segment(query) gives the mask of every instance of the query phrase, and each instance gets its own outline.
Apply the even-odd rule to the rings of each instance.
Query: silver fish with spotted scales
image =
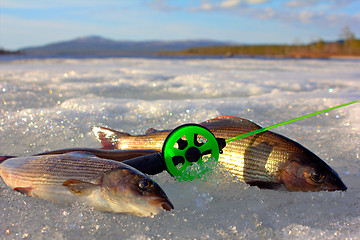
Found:
[[[220,163],[241,181],[263,188],[277,188],[285,186],[288,190],[295,191],[319,191],[326,190],[330,191],[347,189],[336,172],[317,156],[306,148],[292,140],[283,136],[270,131],[266,131],[258,134],[227,143],[219,159]],[[161,151],[163,143],[170,130],[158,131],[154,129],[149,129],[144,135],[132,136],[127,133],[120,132],[106,128],[94,127],[93,131],[105,149],[119,149],[123,150],[134,149],[151,149]],[[218,138],[227,139],[262,128],[249,120],[231,116],[221,116],[201,123],[201,125],[207,128]]]
[[[15,190],[33,197],[37,197],[59,203],[70,203],[74,201],[82,202],[92,207],[97,210],[119,213],[133,214],[137,216],[144,217],[155,215],[164,210],[172,210],[173,206],[159,185],[139,171],[123,163],[99,158],[89,153],[66,153],[68,154],[21,157],[2,159],[0,166],[0,175],[7,186]]]

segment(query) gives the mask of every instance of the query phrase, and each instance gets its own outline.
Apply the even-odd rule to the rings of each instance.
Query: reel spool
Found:
[[[168,135],[163,144],[162,153],[165,164],[168,172],[180,181],[183,180],[190,181],[196,178],[201,178],[203,173],[192,174],[186,173],[187,168],[194,163],[202,165],[203,161],[202,156],[210,154],[212,159],[218,160],[220,151],[219,145],[218,141],[210,130],[198,124],[185,124],[176,128]]]

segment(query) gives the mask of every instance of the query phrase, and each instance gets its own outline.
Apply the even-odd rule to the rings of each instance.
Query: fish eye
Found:
[[[142,190],[145,191],[149,189],[151,186],[152,188],[153,182],[151,180],[144,178],[145,179],[141,179],[138,183],[138,187]]]
[[[320,172],[316,171],[313,171],[310,175],[311,180],[315,182],[315,183],[319,183],[320,182],[324,179],[325,175]]]

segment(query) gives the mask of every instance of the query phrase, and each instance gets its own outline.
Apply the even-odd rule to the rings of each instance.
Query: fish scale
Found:
[[[279,139],[279,135],[269,132],[268,132],[229,142],[223,150],[223,154],[219,158],[219,162],[223,164],[228,169],[241,180],[246,182],[257,181],[279,182],[279,168],[283,162],[284,164],[288,156],[287,151],[284,151],[284,147],[278,145],[278,141],[284,142],[284,139]],[[245,119],[235,118],[226,118],[225,122],[223,117],[208,121],[201,124],[203,125],[213,132],[216,137],[227,139],[249,132],[253,131],[260,128],[258,125]],[[264,143],[274,147],[270,151],[265,151],[263,147],[259,149],[257,146]],[[239,126],[239,122],[242,128],[234,126]]]
[[[0,171],[10,173],[15,182],[15,185],[24,184],[30,182],[34,185],[39,184],[47,184],[60,183],[60,184],[69,179],[76,179],[84,181],[92,181],[99,173],[119,167],[124,166],[121,163],[109,160],[107,161],[100,160],[97,158],[86,158],[79,156],[75,162],[73,156],[62,157],[60,162],[58,156],[42,156],[18,158],[14,161],[6,161],[0,165],[1,166]]]
[[[227,144],[227,145],[223,150],[223,154],[221,154],[218,161],[226,167],[230,172],[238,177],[242,181],[261,180],[274,181],[278,181],[274,175],[277,171],[278,167],[276,167],[278,163],[267,159],[265,154],[261,151],[258,151],[253,154],[253,157],[247,159],[246,163],[244,158],[246,149],[248,144],[238,140]],[[266,166],[266,172],[259,166]],[[238,153],[234,156],[234,152]],[[219,134],[214,136],[220,136]],[[277,153],[271,153],[275,155]],[[245,164],[247,165],[245,169]]]

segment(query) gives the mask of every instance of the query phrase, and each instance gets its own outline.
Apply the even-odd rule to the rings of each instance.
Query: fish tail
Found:
[[[132,136],[129,134],[124,132],[120,132],[112,129],[101,127],[93,127],[92,130],[96,137],[98,139],[102,146],[102,149],[113,150],[117,149],[118,142],[119,142],[121,138]]]

